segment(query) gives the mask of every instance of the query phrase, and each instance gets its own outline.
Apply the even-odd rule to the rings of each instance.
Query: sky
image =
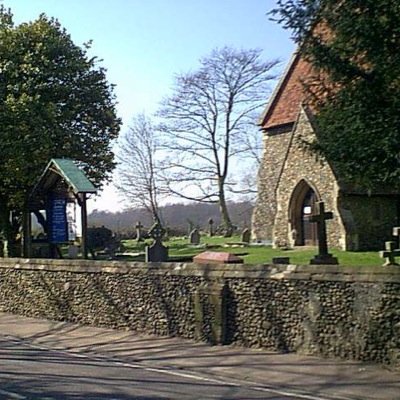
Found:
[[[290,33],[274,22],[266,15],[275,5],[275,0],[2,0],[4,5],[11,8],[14,15],[14,21],[18,24],[36,19],[41,13],[57,18],[76,44],[80,45],[92,39],[91,56],[96,56],[103,61],[101,65],[106,68],[108,81],[116,85],[117,111],[123,122],[122,132],[127,129],[130,121],[135,114],[142,112],[149,114],[155,112],[161,99],[169,94],[173,83],[174,75],[196,69],[200,58],[206,56],[215,48],[226,46],[242,49],[258,48],[263,50],[264,60],[281,59],[283,68],[294,49],[294,45],[290,39]],[[116,211],[128,206],[121,203],[112,184],[94,201],[89,201],[89,211],[94,209]]]

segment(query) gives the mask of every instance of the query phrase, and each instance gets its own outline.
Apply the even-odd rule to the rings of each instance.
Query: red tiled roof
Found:
[[[304,91],[301,81],[311,73],[311,67],[297,52],[292,59],[288,67],[264,112],[260,124],[263,129],[268,129],[277,126],[294,122],[299,111],[299,107],[304,99]]]

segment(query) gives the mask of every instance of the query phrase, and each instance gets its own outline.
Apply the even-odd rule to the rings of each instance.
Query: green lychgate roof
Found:
[[[33,192],[40,188],[44,188],[48,185],[48,181],[52,181],[52,175],[61,176],[75,194],[82,193],[95,193],[98,191],[85,174],[75,163],[73,159],[60,159],[51,159],[40,178]]]
[[[57,166],[64,178],[74,189],[74,193],[96,193],[97,190],[81,169],[77,167],[73,160],[69,159],[52,159],[49,163],[53,162]]]

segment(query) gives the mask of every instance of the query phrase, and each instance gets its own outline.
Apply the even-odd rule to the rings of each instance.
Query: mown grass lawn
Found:
[[[290,264],[309,264],[310,260],[317,252],[317,247],[298,247],[294,249],[286,250],[274,249],[270,246],[255,245],[245,246],[239,246],[240,240],[239,236],[234,236],[230,238],[226,238],[219,236],[213,237],[202,237],[200,246],[193,246],[188,243],[188,238],[171,238],[163,243],[169,247],[169,255],[173,260],[177,260],[181,259],[187,261],[195,255],[207,250],[212,251],[224,251],[236,254],[243,258],[246,264],[264,264],[271,263],[273,257],[290,257]],[[328,250],[339,260],[340,265],[347,266],[379,266],[383,264],[383,260],[379,256],[378,252],[347,252],[335,249]],[[124,241],[125,250],[131,253],[143,253],[145,245],[151,243],[151,239],[145,242],[137,243],[133,240],[128,240]],[[139,260],[143,259],[143,254],[132,258]]]

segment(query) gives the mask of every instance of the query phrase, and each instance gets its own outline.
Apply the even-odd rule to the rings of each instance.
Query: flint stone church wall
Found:
[[[296,266],[240,265],[216,266],[175,263],[151,264],[104,261],[0,259],[0,311],[91,325],[130,329],[142,333],[185,337],[207,340],[215,327],[223,342],[247,346],[260,346],[268,349],[376,362],[385,364],[393,368],[400,368],[400,269],[385,267],[352,268],[336,266]]]
[[[273,238],[273,234],[274,220],[276,212],[276,188],[278,184],[279,178],[287,151],[291,135],[291,130],[281,132],[277,132],[272,135],[265,134],[264,139],[264,150],[262,160],[258,174],[257,185],[258,195],[252,218],[252,236],[255,241],[268,241],[272,242]]]
[[[294,245],[291,242],[291,227],[289,221],[289,215],[290,203],[296,186],[303,180],[314,189],[318,196],[320,201],[325,202],[325,209],[333,212],[334,218],[327,225],[327,237],[329,246],[340,248],[345,248],[345,233],[344,229],[337,206],[337,199],[339,194],[338,187],[335,176],[329,165],[305,148],[301,141],[311,141],[314,137],[314,130],[308,117],[303,109],[299,116],[298,121],[294,129],[293,134],[287,155],[280,178],[277,193],[277,211],[274,224],[274,237],[275,245],[281,246],[288,245]]]

